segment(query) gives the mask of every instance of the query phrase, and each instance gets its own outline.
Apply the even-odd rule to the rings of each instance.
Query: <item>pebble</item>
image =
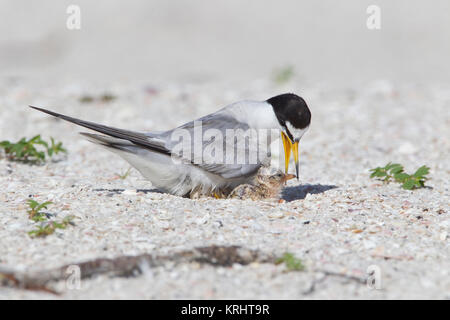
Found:
[[[271,212],[270,212],[268,216],[269,218],[273,218],[277,219],[279,218],[283,218],[284,216],[283,212],[279,211],[273,211]]]

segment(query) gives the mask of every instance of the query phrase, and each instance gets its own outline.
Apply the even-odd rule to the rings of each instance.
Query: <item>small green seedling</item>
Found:
[[[370,178],[377,178],[385,183],[387,183],[393,180],[397,182],[402,184],[402,188],[408,190],[412,190],[417,188],[421,188],[425,187],[425,182],[429,179],[425,176],[429,173],[429,167],[424,165],[417,169],[415,173],[411,175],[404,172],[403,166],[399,164],[389,162],[386,166],[382,167],[378,167],[370,170],[371,173]]]
[[[294,67],[292,66],[286,66],[275,71],[274,74],[273,78],[274,82],[278,84],[282,84],[286,83],[292,79],[295,73],[294,71]]]
[[[122,180],[126,179],[129,175],[131,171],[131,167],[129,167],[125,173],[121,174],[116,174],[118,178],[122,179]]]
[[[47,219],[47,215],[44,213],[40,211],[45,208],[46,209],[48,205],[53,203],[49,201],[43,203],[39,203],[36,201],[28,198],[27,202],[29,206],[29,208],[27,211],[30,219],[34,221],[44,221]]]
[[[5,154],[9,160],[14,161],[19,161],[23,162],[36,164],[44,162],[46,157],[46,153],[50,157],[61,152],[67,153],[67,150],[63,148],[61,142],[56,142],[52,137],[50,145],[46,141],[42,140],[40,135],[37,135],[32,138],[28,140],[25,138],[20,139],[17,143],[12,143],[7,140],[0,142],[0,148],[4,149]],[[42,146],[44,150],[39,150],[36,146]]]
[[[52,137],[50,137],[51,142],[51,146],[49,147],[47,147],[47,152],[50,157],[54,156],[53,155],[53,154],[57,154],[61,152],[66,153],[67,153],[67,151],[66,149],[62,147],[62,142],[55,142],[54,138]]]
[[[87,95],[85,95],[81,97],[80,96],[80,100],[79,98],[80,103],[92,103],[94,101],[94,97]]]
[[[104,93],[106,94],[101,95],[100,100],[101,101],[106,103],[114,101],[116,98],[117,97],[109,93]]]
[[[291,253],[285,253],[282,257],[278,258],[275,262],[275,264],[279,264],[284,263],[288,271],[303,271],[305,268],[301,260],[297,258]]]
[[[29,199],[27,202],[29,206],[28,214],[30,219],[36,222],[42,223],[35,229],[27,233],[32,237],[44,237],[54,233],[56,229],[65,229],[69,224],[73,226],[73,216],[67,216],[61,222],[56,221],[52,221],[48,220],[49,214],[40,211],[46,207],[53,203],[49,201],[43,203],[39,203],[35,200]]]
[[[105,93],[99,96],[85,95],[79,98],[80,103],[86,103],[86,104],[95,102],[96,101],[107,103],[114,101],[117,97],[112,94],[108,93]]]
[[[66,228],[69,224],[73,226],[73,221],[72,223],[73,217],[69,216],[64,218],[61,222],[53,221],[46,221],[44,222],[34,230],[33,230],[27,233],[33,238],[36,237],[44,237],[54,233],[56,229],[66,229]]]

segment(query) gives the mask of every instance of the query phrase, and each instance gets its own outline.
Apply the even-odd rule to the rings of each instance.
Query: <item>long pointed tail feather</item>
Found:
[[[52,111],[30,105],[29,107],[56,117],[73,123],[84,127],[107,135],[113,137],[127,140],[135,144],[154,151],[168,155],[171,155],[171,152],[163,146],[159,144],[153,143],[150,141],[149,137],[144,134],[137,132],[110,127],[92,122],[86,121],[68,116],[57,113]]]
[[[129,152],[133,152],[136,148],[140,148],[140,146],[138,146],[131,142],[127,140],[112,137],[103,135],[96,134],[84,132],[80,132],[81,135],[91,142],[105,147],[119,150]]]

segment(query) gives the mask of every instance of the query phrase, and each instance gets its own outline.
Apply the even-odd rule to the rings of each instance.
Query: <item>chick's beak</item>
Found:
[[[292,174],[286,174],[284,180],[285,181],[295,178],[296,176]]]
[[[296,142],[292,143],[288,136],[283,132],[281,132],[281,136],[282,138],[285,156],[285,173],[287,174],[289,167],[290,157],[292,148],[294,155],[294,158],[296,170],[296,175],[298,180],[299,178],[299,162],[298,160],[299,156],[298,145],[299,141],[294,141]]]

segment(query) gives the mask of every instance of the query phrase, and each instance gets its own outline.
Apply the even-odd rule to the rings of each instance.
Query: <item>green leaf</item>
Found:
[[[376,171],[371,174],[371,178],[376,177],[383,177],[387,175],[388,174],[384,171]]]
[[[13,144],[11,148],[11,153],[17,153],[15,154],[22,153],[22,151],[24,151],[26,145],[19,143],[17,144]]]
[[[46,202],[45,202],[41,204],[39,204],[35,210],[38,212],[42,209],[44,208],[48,208],[46,207],[54,202],[48,201]]]
[[[45,221],[47,220],[47,218],[45,214],[41,213],[36,213],[31,219],[36,222]]]
[[[415,180],[411,179],[408,180],[407,180],[402,184],[402,188],[407,190],[411,190],[414,189],[415,185]]]
[[[54,221],[53,223],[53,227],[56,228],[61,229],[65,229],[66,227],[66,225],[62,223],[59,223]]]
[[[397,165],[395,166],[390,168],[390,173],[394,175],[399,173],[403,172],[403,167],[401,165]]]
[[[370,177],[370,178],[379,177],[383,177],[387,176],[387,174],[386,169],[381,167],[376,167],[378,168],[370,169],[371,174]]]
[[[390,170],[397,167],[402,167],[401,165],[397,163],[393,163],[389,162],[385,167],[385,169],[389,171]]]
[[[417,170],[414,174],[415,177],[422,177],[428,174],[430,169],[430,168],[424,165],[417,169]]]
[[[36,201],[31,199],[28,199],[27,202],[31,209],[33,209],[40,204]]]
[[[0,147],[2,147],[6,149],[10,148],[11,147],[11,143],[8,141],[3,141],[1,142],[0,143]]]
[[[410,178],[410,175],[407,174],[403,172],[398,173],[394,174],[394,178],[397,182],[401,182],[402,183],[406,181],[406,180]]]
[[[392,162],[389,162],[389,163],[385,165],[384,169],[387,170],[388,170],[394,165],[395,167],[395,164],[392,164]]]
[[[417,187],[418,188],[420,188],[424,187],[424,180],[417,180],[416,179],[415,184]]]
[[[282,257],[277,259],[275,262],[277,264],[283,263],[284,261],[286,268],[290,271],[300,271],[304,270],[304,265],[303,265],[301,260],[297,258],[291,253],[286,252]]]
[[[44,141],[39,139],[40,140],[38,140],[32,143],[35,144],[36,144],[44,146],[46,148],[48,148],[48,146],[47,142]]]

